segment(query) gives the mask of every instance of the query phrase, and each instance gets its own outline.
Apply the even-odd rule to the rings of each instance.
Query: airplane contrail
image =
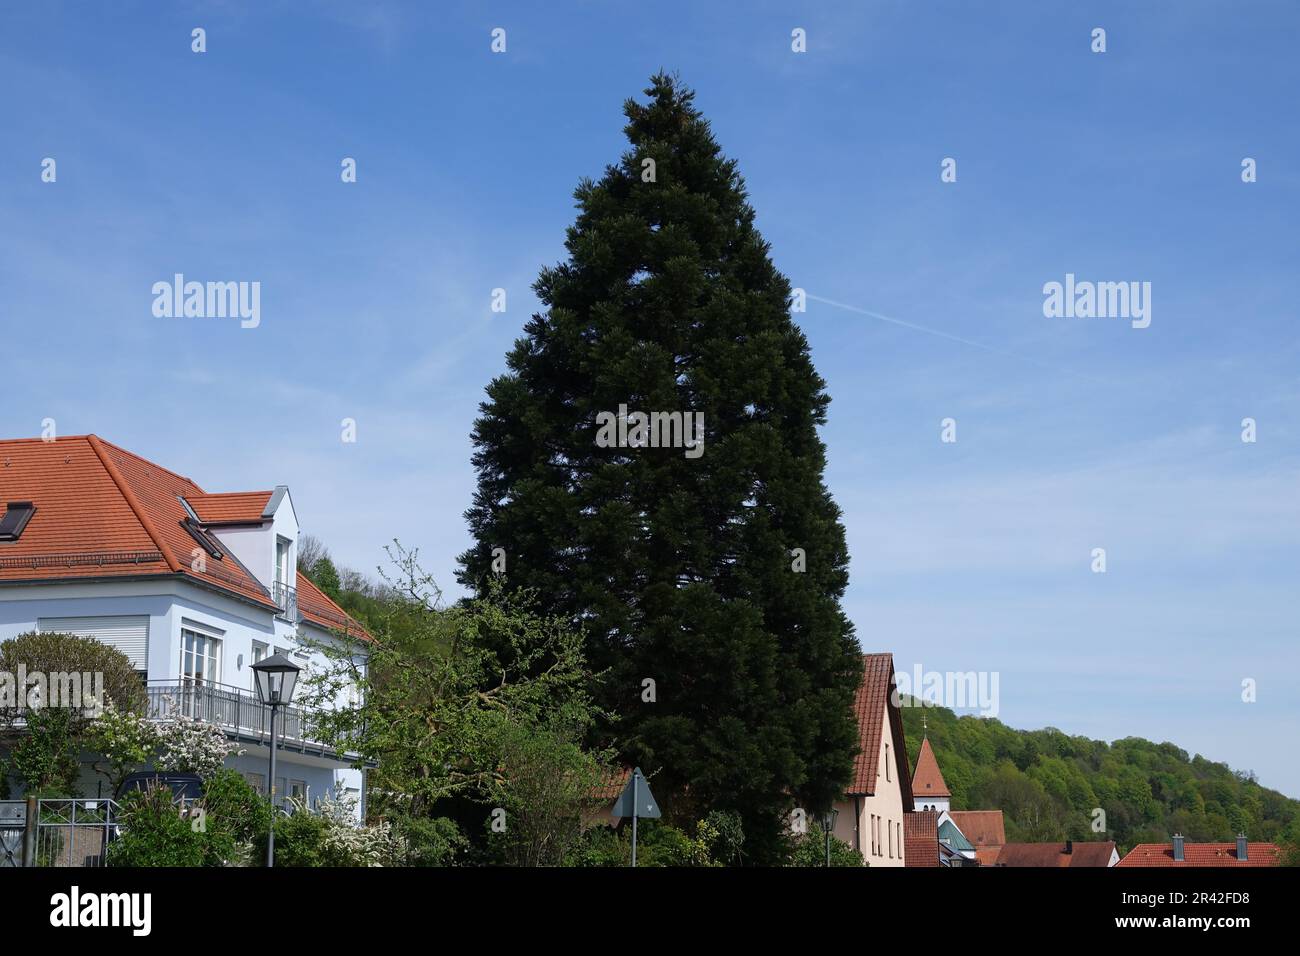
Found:
[[[885,322],[945,339],[1005,357],[1032,364],[1049,371],[1073,376],[1099,384],[1105,384],[1100,380],[1072,370],[1057,367],[1017,353],[1011,352],[938,330],[809,293],[805,293],[807,299],[819,302]]]

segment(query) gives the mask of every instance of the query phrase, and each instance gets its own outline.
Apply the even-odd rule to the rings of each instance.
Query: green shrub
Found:
[[[335,859],[325,849],[325,839],[328,821],[304,809],[286,816],[276,812],[275,829],[275,865],[286,867],[314,867],[348,865]]]
[[[195,829],[191,819],[182,815],[181,808],[174,803],[170,787],[153,786],[145,790],[131,791],[121,802],[119,812],[120,834],[109,845],[107,859],[108,865],[118,867],[196,867],[204,865],[207,855],[207,835]]]
[[[806,833],[793,839],[789,865],[799,867],[826,867],[826,836],[825,831],[820,824],[814,823]],[[862,867],[864,863],[862,855],[846,842],[832,835],[831,840],[830,866],[835,867]]]
[[[31,710],[25,714],[26,727],[11,751],[6,770],[21,780],[27,795],[57,797],[79,796],[80,751],[80,732],[81,718],[71,710],[59,708]]]
[[[714,867],[724,865],[715,855],[721,844],[721,826],[707,819],[696,823],[694,837],[682,829],[659,820],[638,820],[637,865],[647,867]],[[631,861],[631,826],[628,820],[618,831],[608,827],[596,827],[586,831],[580,845],[566,857],[565,864],[572,866],[629,866]]]
[[[205,781],[202,804],[207,840],[205,851],[207,865],[222,865],[260,863],[264,853],[272,812],[269,802],[261,795],[235,770],[224,768]]]
[[[430,867],[452,866],[468,849],[469,841],[457,823],[447,817],[427,818],[403,816],[394,818],[393,826],[398,835],[404,840],[407,848],[405,864],[409,866]]]

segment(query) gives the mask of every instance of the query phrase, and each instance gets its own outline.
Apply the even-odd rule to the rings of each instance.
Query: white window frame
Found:
[[[184,621],[181,626],[181,638],[180,679],[182,683],[208,686],[221,684],[222,670],[223,639],[224,634]],[[202,661],[201,673],[197,681],[191,668],[186,665],[192,665],[198,660]],[[186,647],[191,637],[195,639],[192,648]],[[200,653],[200,641],[204,643]]]
[[[275,579],[277,583],[287,586],[291,583],[289,577],[292,567],[292,556],[293,540],[277,534],[276,541],[275,564]]]
[[[264,642],[254,640],[251,642],[250,661],[250,665],[255,665],[270,656],[271,652],[270,645]],[[249,690],[256,690],[256,672],[250,666],[249,671]]]

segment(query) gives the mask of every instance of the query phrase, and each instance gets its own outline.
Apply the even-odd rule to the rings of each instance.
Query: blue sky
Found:
[[[777,266],[815,298],[799,317],[831,395],[828,484],[844,512],[853,562],[846,605],[865,649],[894,651],[899,669],[999,671],[1001,720],[1098,737],[1148,736],[1258,773],[1263,782],[1300,798],[1297,589],[1300,572],[1300,273],[1294,227],[1300,196],[1295,4],[1264,3],[1075,3],[752,3],[740,17],[715,4],[659,2],[631,14],[610,3],[52,3],[0,6],[0,321],[6,355],[0,435],[31,436],[51,417],[62,434],[95,432],[219,491],[289,484],[304,522],[347,565],[373,571],[391,537],[417,547],[449,590],[473,485],[468,434],[480,397],[535,303],[529,286],[541,266],[559,261],[578,177],[597,174],[623,149],[621,105],[660,66],[681,71],[727,154],[737,157]],[[179,272],[195,279],[261,281],[262,325],[244,330],[233,320],[154,318],[151,286]],[[1088,280],[1152,282],[1152,321],[1044,318],[1042,286],[1069,273]],[[358,183],[340,182],[342,157],[358,160]],[[507,29],[507,53],[490,53],[491,28]],[[792,28],[808,30],[808,53],[790,52]],[[940,183],[942,158],[957,159],[957,183]],[[208,52],[191,53],[190,30],[206,28]],[[494,287],[508,289],[507,313],[489,311]],[[341,419],[357,419],[357,443],[340,442]],[[957,443],[939,442],[943,418],[957,419]],[[1241,182],[1242,158],[1258,161],[1258,183]],[[58,182],[41,183],[42,158],[56,158]],[[1258,442],[1241,442],[1242,418],[1258,420]],[[1090,52],[1090,31],[1107,29],[1107,52]],[[1107,573],[1090,572],[1094,547],[1107,549]],[[1258,681],[1257,702],[1240,700],[1246,678]]]

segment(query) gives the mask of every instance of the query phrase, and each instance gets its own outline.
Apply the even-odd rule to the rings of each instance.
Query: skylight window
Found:
[[[187,518],[180,523],[185,529],[200,545],[209,555],[218,560],[222,559],[225,553],[212,535],[193,520]]]
[[[36,509],[32,502],[28,501],[11,502],[7,504],[6,511],[0,521],[0,542],[8,542],[17,541]]]

